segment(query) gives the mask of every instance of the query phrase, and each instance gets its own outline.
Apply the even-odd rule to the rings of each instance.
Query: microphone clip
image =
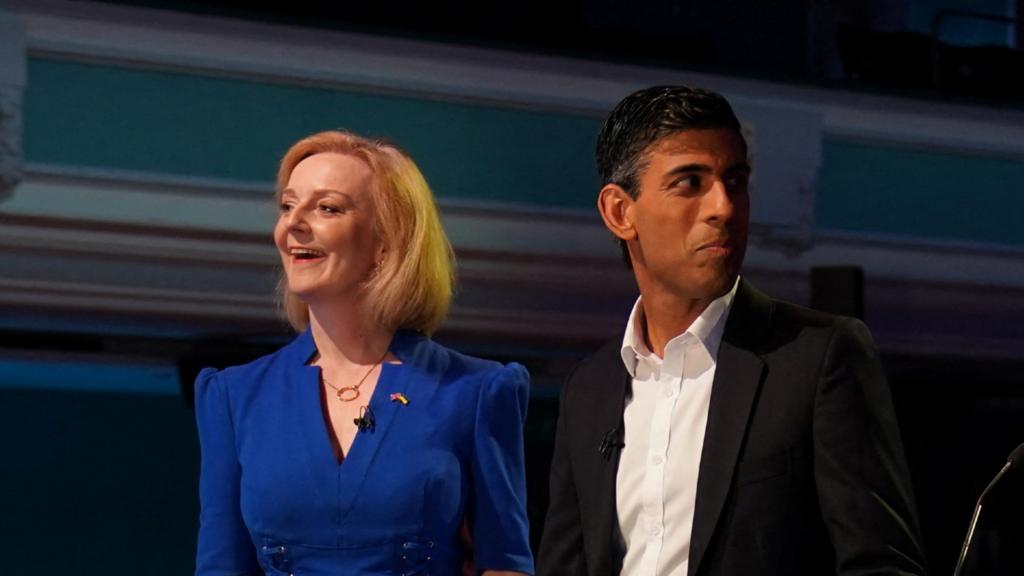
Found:
[[[372,431],[375,425],[375,419],[372,412],[368,406],[362,406],[360,409],[360,416],[352,420],[360,432]]]
[[[622,449],[625,445],[621,430],[617,427],[606,432],[603,437],[598,449],[599,453],[607,460],[610,460],[613,451]]]

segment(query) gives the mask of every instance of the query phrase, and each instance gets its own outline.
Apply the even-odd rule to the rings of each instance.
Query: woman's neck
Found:
[[[319,356],[315,363],[323,367],[329,366],[341,369],[354,365],[364,366],[377,363],[386,354],[394,334],[393,330],[382,327],[370,318],[364,309],[354,306],[341,307],[319,304],[310,306],[310,328]]]

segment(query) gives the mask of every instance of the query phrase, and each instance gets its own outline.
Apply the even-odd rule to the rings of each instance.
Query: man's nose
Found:
[[[704,197],[704,208],[707,221],[716,221],[727,222],[732,218],[735,211],[735,201],[724,182],[716,179]]]

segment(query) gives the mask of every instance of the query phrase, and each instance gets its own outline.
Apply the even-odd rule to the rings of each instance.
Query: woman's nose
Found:
[[[282,216],[285,225],[288,230],[304,231],[308,229],[308,223],[304,211],[298,207],[294,207]]]

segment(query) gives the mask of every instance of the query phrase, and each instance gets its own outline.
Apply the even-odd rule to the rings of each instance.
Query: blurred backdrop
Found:
[[[893,388],[934,574],[951,571],[977,495],[1024,436],[1024,101],[1021,0],[727,0],[559,1],[328,3],[0,0],[0,442],[0,544],[5,574],[186,574],[192,571],[197,517],[198,448],[191,409],[192,380],[200,367],[241,363],[274,349],[291,338],[274,305],[277,259],[270,236],[275,163],[292,142],[311,132],[339,127],[394,140],[412,153],[436,192],[459,262],[459,292],[438,340],[472,354],[525,363],[534,377],[527,433],[531,521],[539,538],[560,379],[579,358],[621,331],[636,292],[594,209],[597,185],[592,154],[602,117],[624,94],[652,84],[684,83],[721,91],[735,104],[750,143],[754,166],[752,238],[743,275],[776,297],[864,318],[875,334]],[[974,574],[1023,573],[1022,473],[992,493],[969,564]]]

